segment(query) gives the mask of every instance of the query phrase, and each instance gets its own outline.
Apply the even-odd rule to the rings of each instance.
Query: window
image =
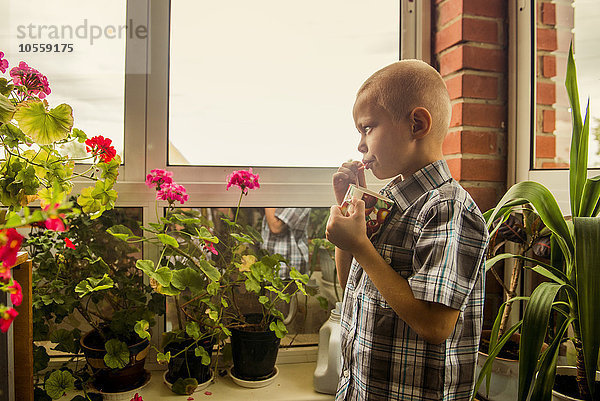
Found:
[[[570,214],[568,195],[568,167],[571,135],[571,118],[568,99],[564,85],[569,45],[573,39],[582,114],[584,113],[586,100],[590,97],[591,112],[590,129],[590,142],[588,164],[590,168],[600,167],[600,160],[598,142],[599,136],[593,134],[600,130],[599,120],[600,112],[594,100],[600,98],[600,88],[596,66],[600,56],[595,44],[600,37],[592,24],[599,12],[593,1],[583,0],[550,1],[538,0],[532,5],[528,1],[513,10],[516,24],[510,43],[515,45],[515,73],[511,74],[515,96],[511,96],[513,120],[511,139],[509,143],[509,158],[512,146],[516,155],[513,174],[509,174],[511,183],[526,180],[535,180],[547,186],[555,195],[564,214]],[[590,170],[590,175],[598,174]]]

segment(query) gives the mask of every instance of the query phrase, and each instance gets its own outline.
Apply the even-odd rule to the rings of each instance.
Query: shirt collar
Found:
[[[439,160],[427,165],[413,174],[413,175],[401,181],[398,179],[393,180],[383,187],[380,192],[391,199],[399,208],[401,213],[405,210],[421,196],[427,192],[439,187],[444,183],[452,179],[448,166],[445,160]]]

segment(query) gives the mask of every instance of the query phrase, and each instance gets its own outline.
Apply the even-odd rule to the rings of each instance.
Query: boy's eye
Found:
[[[370,126],[365,126],[363,129],[364,133],[367,134],[372,130],[372,127]]]

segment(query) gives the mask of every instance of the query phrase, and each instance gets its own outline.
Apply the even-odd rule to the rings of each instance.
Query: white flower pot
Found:
[[[557,375],[561,375],[576,376],[577,372],[577,368],[573,366],[557,366]],[[577,398],[570,397],[562,394],[554,390],[552,392],[552,401],[581,401],[581,399]],[[598,370],[596,373],[596,381],[600,381],[600,373]]]
[[[491,376],[489,391],[486,396],[487,389],[485,379],[481,384],[477,393],[491,401],[516,401],[518,392],[518,361],[501,358],[497,357],[492,365]],[[488,356],[488,355],[480,351],[478,354],[478,359],[476,367],[476,379]]]

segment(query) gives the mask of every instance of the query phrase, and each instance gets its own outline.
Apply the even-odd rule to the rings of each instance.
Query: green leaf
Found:
[[[185,267],[187,268],[172,271],[171,285],[176,288],[180,290],[184,290],[189,287],[192,291],[196,292],[200,292],[204,287],[204,280],[202,275],[197,271],[189,267]]]
[[[37,101],[23,103],[15,113],[14,117],[22,131],[33,139],[38,145],[48,145],[60,140],[66,139],[73,126],[72,108],[66,104],[62,104],[48,111],[43,102]]]
[[[76,128],[73,128],[72,132],[72,136],[76,138],[79,143],[83,143],[88,139],[86,134],[85,133],[85,132],[80,129]]]
[[[64,329],[55,329],[50,334],[50,341],[58,344],[53,348],[56,350],[70,353],[75,354],[79,351],[78,342],[76,342],[72,332],[68,330]]]
[[[526,307],[523,320],[523,325],[521,333],[519,356],[519,378],[518,401],[525,401],[529,392],[536,370],[539,355],[547,331],[550,314],[552,310],[552,305],[558,292],[563,286],[555,283],[543,282],[535,288]]]
[[[100,168],[101,172],[101,178],[113,182],[117,180],[119,173],[119,169],[121,162],[120,156],[116,155],[111,161],[107,163],[103,162],[98,163],[98,167]]]
[[[176,382],[173,384],[172,389],[173,392],[180,395],[192,395],[195,390],[198,386],[198,381],[194,378],[188,378],[184,379],[179,377]]]
[[[165,354],[159,352],[158,354],[157,352],[157,362],[160,364],[165,364],[169,363],[171,356],[170,351]]]
[[[195,356],[197,357],[201,357],[201,363],[207,367],[210,363],[211,359],[209,354],[208,353],[203,347],[199,346],[195,348]]]
[[[249,277],[245,282],[245,286],[246,290],[250,292],[259,293],[261,289],[259,282],[254,279],[255,278]]]
[[[217,269],[211,264],[207,261],[203,259],[204,260],[200,260],[199,264],[201,269],[206,276],[212,281],[216,282],[217,281],[221,278],[221,274],[218,269]]]
[[[587,171],[587,152],[582,155],[579,154],[580,148],[582,128],[581,111],[580,107],[575,64],[573,54],[572,43],[569,49],[565,82],[566,89],[571,106],[572,130],[572,135],[570,155],[570,200],[572,216],[578,216],[578,212],[584,183],[581,179],[581,172],[577,164],[579,159],[585,159],[585,166],[584,171]]]
[[[0,94],[4,95],[5,96],[9,96],[11,92],[12,92],[14,88],[14,84],[9,84],[9,81],[5,78],[0,78]]]
[[[132,237],[135,237],[131,229],[123,225],[116,225],[111,227],[106,230],[107,232],[115,237],[125,241]]]
[[[165,287],[169,286],[172,278],[172,271],[167,267],[160,267],[157,271],[151,274],[150,277],[154,278],[158,283],[164,287]]]
[[[60,371],[53,371],[45,382],[44,387],[47,394],[53,399],[58,399],[62,397],[66,392],[70,391],[75,390],[75,379],[72,374],[68,371],[58,370]]]
[[[167,234],[157,234],[158,239],[165,245],[169,245],[175,248],[179,247],[177,240],[173,237]]]
[[[154,272],[155,270],[154,262],[151,260],[137,260],[136,263],[136,268],[140,269],[141,270],[150,277]]]
[[[270,330],[274,332],[275,332],[276,336],[281,339],[282,338],[288,333],[287,329],[283,322],[280,320],[275,321],[277,322],[271,322],[269,326]]]
[[[141,321],[137,321],[134,327],[134,330],[138,335],[141,339],[150,339],[151,337],[150,333],[147,331],[149,328],[149,322],[145,320],[139,320]]]
[[[12,120],[14,114],[16,110],[16,107],[12,103],[7,97],[0,93],[0,123],[7,123]]]
[[[260,296],[258,300],[259,300],[259,304],[260,302],[263,306],[264,305],[269,302],[269,298],[265,296]]]
[[[110,339],[105,344],[106,354],[104,357],[104,361],[106,365],[110,368],[115,369],[120,369],[125,367],[129,362],[130,354],[127,345],[123,342],[116,339]]]
[[[218,321],[219,317],[219,312],[215,310],[209,310],[208,313],[209,318],[214,321]]]
[[[595,217],[600,209],[599,201],[600,197],[600,175],[586,180],[583,190],[581,203],[580,208],[580,217]]]
[[[80,298],[81,298],[91,293],[111,288],[115,285],[113,281],[106,273],[102,278],[98,279],[90,277],[79,282],[75,289],[75,292],[78,293]]]
[[[597,261],[600,261],[600,217],[575,217],[573,221],[574,225],[576,249],[575,254],[575,262],[579,324],[587,379],[590,384],[590,391],[594,400],[594,384],[600,347],[600,315],[597,309],[600,304],[600,265]]]
[[[193,321],[188,323],[187,322],[185,330],[188,335],[196,340],[201,337],[201,331],[199,326],[197,322]]]
[[[254,242],[254,240],[250,237],[246,235],[242,234],[234,233],[230,233],[231,237],[235,238],[236,239],[240,242],[253,244]]]

